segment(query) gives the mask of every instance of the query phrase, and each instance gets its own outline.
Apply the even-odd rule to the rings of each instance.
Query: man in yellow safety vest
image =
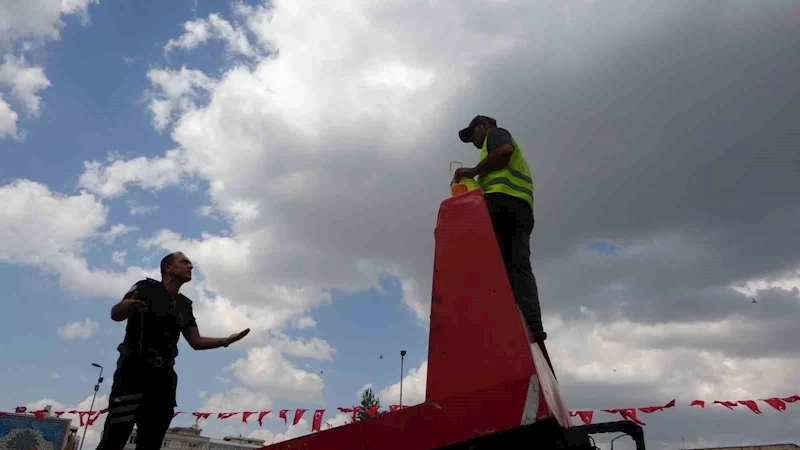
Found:
[[[458,168],[454,176],[456,183],[464,177],[473,178],[477,176],[486,202],[508,275],[517,303],[536,341],[544,341],[547,336],[543,328],[536,280],[531,268],[530,239],[534,224],[533,207],[533,184],[529,168],[520,148],[507,130],[498,127],[495,118],[478,115],[458,134],[463,143],[470,142],[481,151],[480,161],[474,168]]]

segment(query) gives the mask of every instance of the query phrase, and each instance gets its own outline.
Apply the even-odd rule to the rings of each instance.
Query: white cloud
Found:
[[[127,252],[123,251],[114,251],[111,258],[113,262],[119,265],[124,265],[125,263],[125,257],[127,256]]]
[[[0,67],[0,83],[10,87],[13,94],[25,107],[29,113],[34,116],[38,115],[40,111],[40,104],[41,100],[37,92],[50,86],[50,83],[44,73],[44,68],[37,66],[29,66],[22,56],[16,57],[10,54],[5,56],[3,63]]]
[[[14,139],[20,139],[20,137],[17,133],[17,128],[18,114],[12,110],[9,104],[2,98],[2,94],[0,94],[0,139],[4,139],[7,135]]]
[[[246,30],[232,24],[215,13],[211,13],[206,19],[198,19],[186,22],[183,27],[185,32],[177,39],[171,39],[163,49],[167,53],[175,49],[192,50],[212,39],[225,41],[229,53],[249,57],[257,56],[256,50],[250,43],[246,34]]]
[[[23,2],[10,0],[0,2],[0,15],[3,19],[0,23],[0,42],[5,42],[15,39],[52,39],[56,40],[60,38],[60,30],[63,25],[62,16],[77,14],[84,19],[84,24],[88,19],[88,6],[93,3],[98,5],[100,0],[30,0]]]
[[[59,378],[60,376],[61,375],[57,372],[51,372],[50,375],[52,378]]]
[[[299,318],[294,322],[294,326],[299,329],[303,329],[315,327],[317,323],[312,317],[304,316]]]
[[[137,227],[123,224],[114,224],[106,231],[101,234],[103,240],[108,244],[112,243],[119,237],[137,230]]]
[[[97,4],[100,0],[31,0],[23,1],[5,0],[0,2],[0,55],[3,59],[3,63],[0,67],[0,84],[8,87],[16,99],[21,103],[31,116],[39,116],[41,100],[37,92],[50,86],[43,67],[27,65],[24,53],[42,45],[49,40],[59,40],[64,16],[77,15],[85,26],[89,21],[88,8],[91,3]],[[16,131],[18,115],[2,97],[0,92],[0,140],[8,136],[18,140],[24,139],[24,133]],[[18,55],[13,55],[14,48],[22,52]]]
[[[152,276],[154,270],[146,270],[136,266],[128,267],[125,272],[111,272],[91,267],[81,253],[85,241],[102,234],[100,230],[106,223],[107,211],[97,198],[87,193],[70,196],[54,193],[42,184],[26,180],[17,180],[9,184],[0,185],[0,204],[5,205],[0,211],[0,261],[37,267],[47,273],[57,275],[62,286],[71,291],[89,295],[112,296],[116,297],[124,294],[133,282],[144,276]],[[103,279],[104,283],[97,283],[97,279]]]
[[[132,216],[141,215],[145,215],[150,214],[156,211],[160,208],[159,205],[138,205],[135,201],[129,200],[125,202],[129,208],[129,214]]]
[[[184,66],[179,70],[151,69],[147,74],[148,78],[155,89],[147,95],[151,97],[150,110],[153,115],[153,123],[156,129],[161,131],[171,122],[175,114],[180,114],[189,111],[195,107],[194,102],[200,97],[201,93],[213,88],[215,81],[200,71],[188,69]]]
[[[87,339],[97,332],[99,328],[98,323],[88,318],[87,318],[82,322],[72,322],[59,327],[59,333],[62,338],[66,340],[79,339]]]
[[[298,358],[308,358],[320,360],[332,361],[335,350],[330,346],[328,342],[316,337],[304,340],[302,339],[295,340],[278,331],[274,331],[271,333],[273,337],[269,340],[270,344],[283,353]]]
[[[403,379],[403,405],[415,405],[424,402],[426,390],[427,374],[428,363],[426,358],[417,368],[411,368],[408,373]],[[399,404],[400,398],[400,382],[398,382],[378,390],[377,395],[383,405]]]
[[[242,383],[266,393],[274,398],[279,397],[299,401],[307,402],[311,404],[320,403],[322,398],[323,380],[321,376],[299,369],[291,362],[283,357],[280,351],[271,345],[249,349],[246,358],[239,359],[228,367]]]
[[[125,193],[129,184],[136,185],[144,189],[159,190],[178,183],[182,176],[187,174],[186,161],[181,150],[169,150],[163,157],[151,158],[140,157],[127,160],[123,160],[112,154],[108,156],[107,166],[98,161],[88,161],[84,163],[84,170],[79,179],[79,185],[89,191],[102,197],[115,197]]]

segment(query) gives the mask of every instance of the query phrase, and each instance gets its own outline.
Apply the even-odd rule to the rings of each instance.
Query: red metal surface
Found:
[[[483,196],[479,190],[447,199],[441,204],[436,231],[436,241],[430,326],[426,400],[438,400],[484,389],[515,378],[529,379],[535,370],[525,328],[515,302]]]
[[[488,433],[505,430],[554,416],[563,427],[570,427],[570,420],[553,373],[544,354],[545,346],[529,342],[529,332],[516,305],[482,193],[476,190],[447,199],[441,205],[437,225],[431,311],[426,402],[417,406],[265,447],[271,450],[305,449],[312,450],[425,450],[466,440]]]

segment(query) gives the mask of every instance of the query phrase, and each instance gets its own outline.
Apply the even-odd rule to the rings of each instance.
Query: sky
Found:
[[[88,409],[99,363],[106,368],[96,405],[106,406],[124,324],[110,321],[109,310],[133,283],[147,276],[157,278],[160,257],[180,249],[195,263],[195,279],[181,291],[193,300],[201,334],[222,337],[249,327],[252,334],[230,348],[196,352],[182,342],[177,363],[179,411],[325,408],[330,425],[344,423],[335,407],[354,405],[365,386],[372,386],[385,406],[396,403],[400,350],[405,349],[404,405],[424,400],[435,222],[439,205],[449,194],[449,161],[475,165],[479,152],[457,140],[457,131],[478,113],[494,117],[522,146],[534,177],[536,225],[532,237],[532,262],[539,286],[549,351],[570,410],[639,407],[676,401],[684,406],[645,416],[648,448],[667,449],[800,441],[800,406],[756,416],[744,408],[688,408],[691,400],[744,400],[798,394],[800,290],[800,201],[800,57],[800,3],[793,1],[480,0],[399,2],[387,0],[242,2],[97,0],[0,0],[0,275],[5,343],[0,374],[0,411],[19,406]],[[272,442],[308,433],[310,416],[293,429],[268,419],[263,427],[213,419],[201,424],[208,436],[251,435]],[[94,425],[87,434],[87,448],[93,448],[101,428]],[[189,426],[192,418],[184,413],[172,423]],[[598,411],[595,421],[619,418]],[[614,448],[634,448],[622,438]]]

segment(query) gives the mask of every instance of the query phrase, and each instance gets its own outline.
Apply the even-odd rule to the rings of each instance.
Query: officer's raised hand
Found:
[[[230,335],[227,339],[227,344],[226,346],[236,342],[240,340],[246,336],[250,331],[249,327],[241,332]]]
[[[145,302],[137,298],[137,291],[134,286],[124,297],[121,301],[112,308],[111,314],[112,320],[121,321],[126,319],[136,313],[146,310],[147,306]]]
[[[123,306],[124,310],[132,314],[140,312],[146,310],[146,303],[143,301],[137,298],[138,293],[135,289],[130,296],[123,299],[121,303]]]

